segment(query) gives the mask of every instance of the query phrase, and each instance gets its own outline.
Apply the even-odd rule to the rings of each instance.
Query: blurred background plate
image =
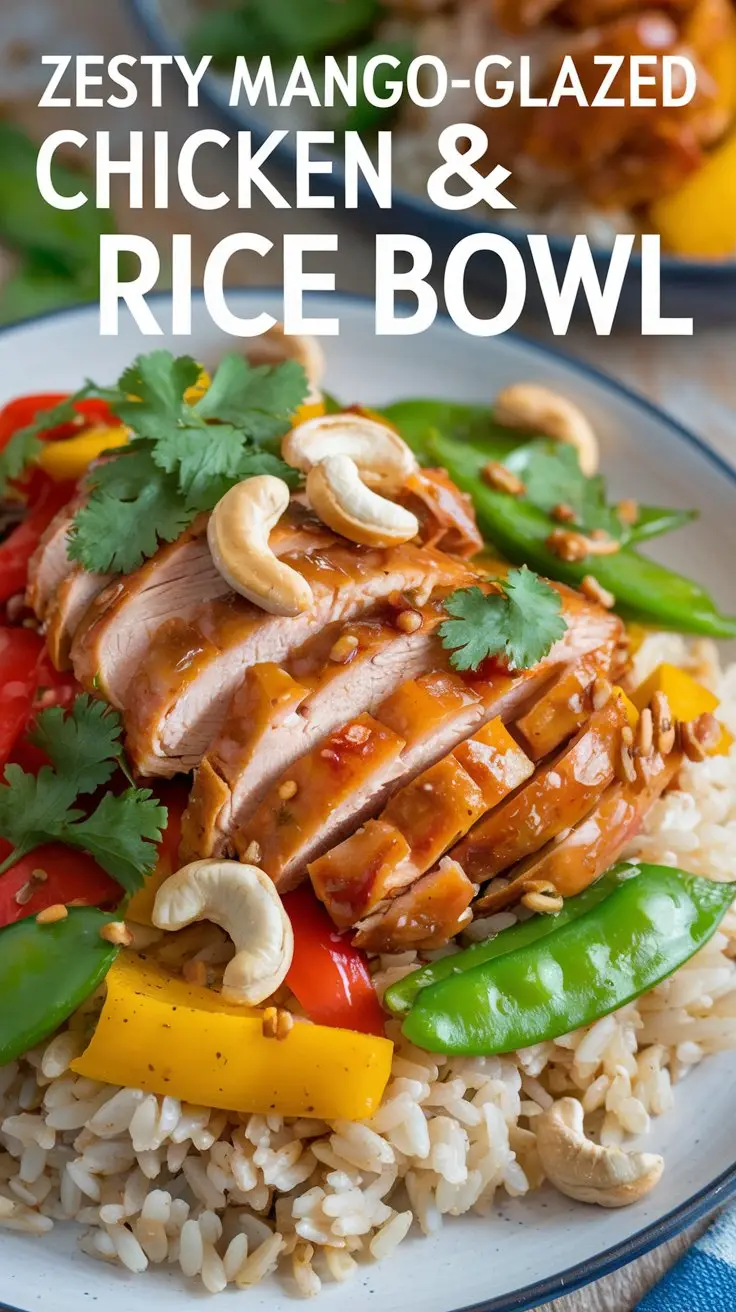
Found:
[[[498,231],[513,241],[523,254],[528,276],[527,309],[531,315],[543,308],[540,297],[535,292],[537,281],[525,238],[528,230],[505,222],[497,227],[474,214],[451,213],[434,206],[423,196],[395,186],[393,208],[381,211],[366,185],[362,187],[359,208],[348,216],[373,231],[412,232],[426,238],[440,261],[461,238],[480,231]],[[662,257],[662,314],[692,317],[700,324],[736,323],[736,257],[731,260],[695,260],[664,253]],[[230,79],[227,73],[209,72],[202,83],[204,94],[219,114],[235,128],[250,130],[259,145],[276,126],[313,127],[299,107],[282,111],[229,106]],[[175,0],[125,0],[156,52],[172,54],[184,52],[192,6]],[[634,324],[641,315],[641,259],[633,254],[619,308],[617,324]],[[474,280],[489,297],[502,292],[506,283],[500,278],[497,259],[478,255],[472,265]],[[573,237],[550,235],[550,246],[557,275],[565,274]],[[331,176],[318,180],[323,188],[339,197],[344,195],[344,174],[337,160]],[[290,136],[273,154],[293,176],[295,152]],[[590,239],[600,277],[609,267],[610,250]],[[732,203],[736,206],[736,182],[734,178]]]

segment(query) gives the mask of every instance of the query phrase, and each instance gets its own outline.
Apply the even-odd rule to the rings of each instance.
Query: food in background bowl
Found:
[[[537,5],[505,0],[365,0],[342,4],[317,0],[305,22],[298,7],[251,3],[210,11],[193,4],[189,46],[195,54],[209,53],[225,67],[240,53],[255,62],[266,53],[286,69],[300,53],[313,61],[318,82],[319,61],[327,54],[357,54],[359,67],[379,52],[394,55],[397,67],[384,75],[401,78],[416,54],[440,56],[453,79],[469,81],[469,89],[453,89],[439,107],[422,109],[405,98],[396,108],[381,110],[364,100],[349,110],[291,109],[280,113],[279,124],[298,113],[326,126],[370,131],[379,127],[393,127],[396,175],[408,190],[423,194],[428,175],[437,165],[437,139],[444,126],[470,120],[486,128],[491,145],[490,167],[500,161],[514,172],[509,194],[518,208],[510,214],[493,212],[494,221],[567,235],[587,232],[597,245],[608,246],[617,232],[660,231],[667,250],[691,259],[726,259],[736,253],[736,232],[730,200],[736,175],[736,10],[732,0],[677,0],[652,4],[642,0],[556,0]],[[495,70],[497,77],[517,80],[520,56],[530,55],[534,96],[550,96],[565,55],[573,56],[588,106],[564,97],[556,107],[521,108],[516,98],[505,108],[484,108],[472,88],[478,59],[488,52],[504,52],[512,68]],[[621,66],[606,95],[630,100],[629,60],[640,56],[653,62],[654,87],[645,86],[641,95],[661,100],[663,55],[684,55],[694,61],[699,87],[690,103],[680,108],[593,105],[609,66],[594,63],[598,55],[621,59]]]
[[[375,414],[323,394],[316,345],[273,334],[259,355],[290,354],[280,366],[226,357],[211,377],[193,360],[159,351],[138,358],[114,386],[12,401],[0,415],[3,477],[29,511],[1,545],[4,684],[14,690],[4,723],[0,967],[4,1009],[0,1029],[0,1224],[42,1235],[60,1218],[80,1220],[84,1252],[136,1271],[169,1261],[212,1291],[253,1284],[286,1261],[302,1293],[352,1274],[364,1256],[386,1257],[416,1222],[429,1232],[440,1215],[484,1208],[499,1188],[521,1197],[547,1178],[570,1197],[611,1207],[635,1201],[657,1185],[663,1159],[622,1146],[672,1103],[672,1076],[734,1039],[733,856],[728,837],[734,806],[733,671],[722,672],[711,640],[736,633],[705,589],[640,554],[639,544],[688,520],[682,511],[606,499],[593,426],[569,400],[534,383],[511,384],[490,407],[428,400],[401,401]]]

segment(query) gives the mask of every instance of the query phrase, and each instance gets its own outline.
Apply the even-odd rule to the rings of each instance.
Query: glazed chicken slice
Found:
[[[450,854],[463,866],[472,882],[484,883],[542,846],[587,814],[613,779],[621,746],[621,731],[628,722],[624,702],[615,693],[600,711],[595,712],[571,743],[547,764],[539,768],[531,781],[478,825]]]
[[[612,651],[611,647],[589,653],[578,662],[563,670],[559,677],[547,691],[516,724],[516,730],[532,760],[539,761],[554,751],[584,724],[593,709],[594,682],[609,674],[611,669]]]
[[[343,622],[358,617],[395,593],[460,587],[476,579],[472,568],[446,555],[410,543],[387,549],[357,548],[342,540],[315,553],[289,553],[283,558],[309,582],[315,600],[310,610],[295,617],[272,616],[232,594],[201,606],[192,622],[173,620],[160,627],[136,673],[135,692],[124,713],[130,757],[140,774],[169,776],[195,768],[223,727],[228,707],[249,666],[268,661],[281,662],[329,624]]]
[[[227,846],[228,835],[247,820],[272,783],[315,744],[362,712],[372,712],[402,681],[442,664],[444,652],[434,634],[445,613],[437,599],[408,610],[389,607],[374,617],[328,626],[281,666],[269,661],[249,668],[231,703],[222,731],[197,769],[183,828],[182,859],[220,854]],[[422,625],[415,632],[403,632],[398,625],[407,614]]]
[[[530,776],[534,767],[505,728],[498,717],[396,793],[378,820],[373,820],[309,866],[309,875],[316,892],[339,927],[354,925],[384,900],[418,879],[492,807]]]
[[[52,662],[58,670],[71,668],[70,652],[73,638],[91,604],[107,587],[112,576],[89,572],[79,565],[74,565],[58,586],[48,607],[45,628],[46,642]]]
[[[75,513],[86,499],[80,494],[58,512],[44,532],[29,564],[26,598],[28,604],[40,621],[44,620],[58,588],[74,566],[67,553],[69,533]]]
[[[98,689],[115,707],[122,708],[138,666],[158,628],[172,618],[189,619],[209,600],[230,595],[231,589],[213,562],[206,537],[207,519],[203,515],[173,543],[161,547],[154,556],[130,575],[117,577],[95,600],[87,612],[72,644],[72,660],[75,674],[84,687]],[[315,550],[334,541],[334,536],[294,504],[272,535],[271,546],[276,555],[295,550]]]
[[[682,755],[676,751],[664,758],[656,754],[647,761],[646,775],[635,783],[617,781],[607,788],[595,808],[560,841],[550,843],[511,871],[507,879],[496,881],[475,905],[476,914],[492,914],[516,902],[532,887],[541,883],[552,886],[563,897],[573,896],[586,888],[615,863],[629,842],[638,832],[648,811],[657,799],[672,783],[682,762]]]
[[[379,774],[367,776],[361,789],[342,798],[339,811],[329,808],[329,819],[325,818],[325,800],[317,793],[310,806],[310,825],[292,833],[290,849],[282,867],[274,865],[267,871],[278,884],[283,877],[292,882],[303,874],[307,865],[377,812],[393,791],[436,762],[497,715],[508,721],[524,713],[560,670],[566,659],[611,640],[621,627],[620,621],[570,590],[560,589],[569,628],[543,661],[530,670],[509,674],[496,668],[483,675],[462,676],[454,671],[437,671],[404,683],[375,710],[375,717],[405,742],[396,771],[392,765],[390,779]],[[245,839],[239,832],[233,841],[240,852],[256,837],[259,826],[267,829],[276,822],[278,788],[291,783],[291,769],[271,789],[245,827]],[[314,757],[320,749],[316,747],[303,761]]]
[[[444,858],[437,869],[422,877],[408,889],[397,896],[385,907],[366,918],[353,939],[355,945],[371,952],[400,952],[412,947],[430,950],[443,946],[466,927],[472,919],[471,904],[475,888],[456,861]]]

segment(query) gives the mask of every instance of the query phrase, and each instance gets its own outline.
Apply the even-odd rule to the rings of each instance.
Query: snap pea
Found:
[[[736,637],[736,617],[724,615],[703,587],[625,546],[613,555],[586,557],[583,561],[565,562],[546,545],[554,524],[544,512],[525,501],[494,489],[481,480],[481,472],[488,457],[483,447],[452,441],[436,431],[427,439],[427,450],[433,460],[446,468],[450,476],[473,499],[480,531],[512,563],[525,563],[543,575],[576,586],[590,573],[615,596],[618,608],[629,618],[664,628],[718,638]]]
[[[472,444],[484,452],[484,461],[495,460],[502,461],[522,443],[528,441],[528,434],[515,434],[495,421],[488,406],[432,399],[411,399],[394,403],[380,410],[386,419],[395,426],[420,461],[426,464],[433,460],[432,442],[437,433],[453,441]]]
[[[29,917],[0,930],[0,1065],[8,1063],[49,1035],[92,993],[107,973],[119,949],[101,938],[100,931],[104,925],[116,919],[116,914],[103,913],[96,908],[72,908],[65,919],[44,925]]]
[[[429,1051],[465,1055],[491,1055],[511,1051],[554,1038],[592,1022],[631,1001],[674,972],[711,937],[736,895],[736,887],[717,883],[665,866],[643,866],[594,908],[542,938],[422,990],[401,1027],[408,1040]]]
[[[639,507],[638,518],[634,524],[626,528],[625,539],[628,545],[649,540],[677,530],[686,526],[698,518],[698,512],[694,510],[678,510],[673,508],[649,506],[644,505]]]
[[[590,911],[613,892],[623,878],[630,877],[632,868],[628,864],[616,867],[579,895],[565,900],[563,910],[553,915],[536,915],[460,952],[428,964],[392,985],[384,994],[383,1003],[395,1014],[406,1015],[421,991],[445,979],[455,977],[517,949],[537,941]]]

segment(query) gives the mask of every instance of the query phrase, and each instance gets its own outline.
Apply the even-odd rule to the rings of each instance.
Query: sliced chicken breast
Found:
[[[29,564],[26,598],[28,605],[42,622],[59,586],[75,566],[67,555],[68,537],[74,515],[85,499],[80,495],[59,511],[43,534]]]
[[[560,841],[550,843],[512,870],[505,879],[496,880],[475,907],[477,914],[489,915],[516,902],[532,887],[540,883],[549,884],[564,897],[573,896],[586,888],[618,860],[629,842],[638,832],[649,809],[675,778],[682,762],[681,753],[674,752],[664,759],[656,754],[648,760],[646,775],[635,783],[615,782],[606,789],[595,808]]]
[[[595,804],[614,777],[621,746],[621,732],[628,719],[622,699],[614,694],[600,711],[594,713],[572,742],[547,764],[539,768],[533,778],[500,807],[493,811],[451,852],[474,883],[484,883],[578,822]],[[482,899],[478,909],[486,909]]]
[[[47,611],[45,630],[46,643],[54,666],[60,670],[71,669],[71,647],[73,638],[89,607],[111,581],[111,576],[86,571],[79,565],[75,565],[58,586]]]
[[[449,590],[475,578],[470,567],[445,555],[409,544],[387,549],[356,548],[342,540],[320,552],[288,554],[285,558],[311,585],[315,603],[309,611],[293,618],[268,614],[233,594],[200,607],[193,622],[169,621],[158,632],[136,674],[134,698],[130,699],[125,715],[129,753],[139,773],[170,775],[195,768],[222,728],[232,696],[242,682],[248,667],[266,661],[281,662],[328,624],[346,622],[367,612],[392,594],[421,588]]]
[[[594,682],[607,676],[611,666],[612,650],[609,645],[589,653],[578,662],[565,669],[550,688],[515,725],[530,756],[535,760],[540,760],[554,751],[583,725],[593,709]]]
[[[398,952],[412,948],[432,950],[443,946],[464,929],[473,917],[470,907],[475,888],[456,861],[444,858],[437,869],[424,876],[384,907],[362,922],[353,940],[356,946],[372,952]]]
[[[460,839],[485,812],[530,776],[534,767],[497,717],[475,735],[399,790],[388,803],[379,820],[371,821],[309,866],[309,875],[318,897],[324,902],[336,924],[343,928],[365,918],[382,900],[414,882],[440,859],[444,852]]]
[[[434,633],[445,614],[437,601],[411,611],[421,619],[421,628],[407,634],[395,625],[401,609],[383,610],[379,616],[328,626],[281,667],[271,662],[251,667],[232,701],[221,732],[197,770],[184,824],[183,861],[218,854],[227,849],[228,834],[244,823],[265,794],[270,784],[315,744],[362,712],[373,712],[382,700],[406,678],[441,665],[446,656]]]

